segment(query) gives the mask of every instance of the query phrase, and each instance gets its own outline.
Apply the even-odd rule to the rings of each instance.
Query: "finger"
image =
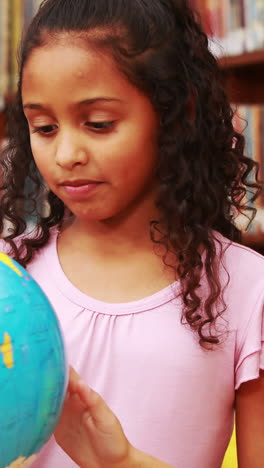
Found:
[[[89,415],[93,419],[97,422],[106,423],[111,423],[114,421],[115,417],[113,413],[99,394],[90,388],[86,386],[86,384],[81,379],[78,381],[77,388],[78,388],[77,392],[81,400],[87,408]]]
[[[81,378],[78,374],[73,368],[71,365],[69,368],[69,375],[68,388],[68,392],[73,393],[77,392],[78,383],[81,379]]]
[[[89,387],[88,387],[82,379],[79,379],[77,383],[76,384],[76,392],[77,392],[79,397],[84,404],[90,409],[90,407],[93,403],[93,400],[92,393],[96,393]]]

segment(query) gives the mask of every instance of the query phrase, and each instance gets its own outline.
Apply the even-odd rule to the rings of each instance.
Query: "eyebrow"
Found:
[[[97,102],[122,102],[120,99],[116,98],[101,97],[97,97],[95,98],[85,99],[85,100],[78,102],[75,105],[74,103],[74,107],[77,106],[84,106],[93,104]],[[44,106],[42,104],[36,103],[27,103],[23,105],[23,109],[28,109],[39,110],[44,109]]]

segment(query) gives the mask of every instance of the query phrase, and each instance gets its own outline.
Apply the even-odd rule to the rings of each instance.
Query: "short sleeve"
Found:
[[[252,312],[240,339],[236,358],[235,379],[235,389],[237,390],[242,383],[251,380],[258,378],[260,369],[264,370],[264,325],[263,321],[264,303],[264,286],[260,294],[253,307],[253,312]]]

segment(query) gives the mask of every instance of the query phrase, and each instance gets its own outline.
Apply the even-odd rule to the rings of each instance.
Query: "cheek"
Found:
[[[113,178],[117,179],[130,180],[134,178],[144,178],[149,174],[153,174],[155,168],[157,163],[157,157],[158,151],[156,142],[152,135],[139,135],[132,131],[128,132],[127,131],[118,135],[115,141],[112,140],[106,152],[102,152],[101,148],[94,152],[97,156],[97,163],[101,170]]]
[[[130,191],[134,192],[140,190],[149,184],[149,182],[153,180],[156,166],[156,151],[146,152],[140,151],[137,149],[131,148],[120,155],[118,159],[112,159],[108,167],[112,180],[112,184],[117,188],[130,192]]]

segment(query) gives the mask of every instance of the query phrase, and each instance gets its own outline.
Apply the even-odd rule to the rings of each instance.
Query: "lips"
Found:
[[[89,180],[71,180],[65,181],[59,184],[59,185],[64,186],[72,187],[76,187],[93,184],[98,184],[102,182],[100,182],[95,180],[91,180],[87,179]]]
[[[70,180],[64,181],[59,184],[65,196],[73,201],[85,201],[89,196],[95,192],[102,183],[103,182],[99,181],[87,179],[80,179],[78,180]]]

